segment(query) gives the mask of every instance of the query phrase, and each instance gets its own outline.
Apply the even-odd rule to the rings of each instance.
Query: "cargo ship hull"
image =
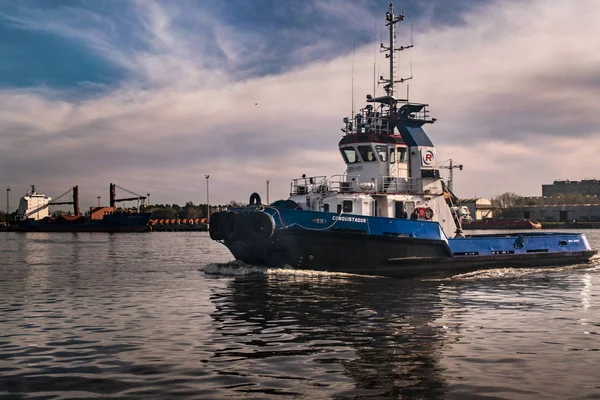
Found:
[[[89,220],[83,217],[67,220],[59,219],[55,221],[49,220],[45,221],[25,220],[14,226],[11,226],[10,230],[21,232],[147,232],[151,230],[149,222],[152,213],[116,213],[105,215],[102,219],[96,220]]]
[[[37,226],[18,226],[10,229],[11,231],[26,232],[110,232],[108,233],[117,232],[149,232],[151,227],[145,226],[97,226],[93,224],[88,225],[74,226],[45,226],[41,225]]]

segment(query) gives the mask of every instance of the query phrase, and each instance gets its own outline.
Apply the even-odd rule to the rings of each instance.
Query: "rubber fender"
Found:
[[[210,236],[212,240],[221,240],[225,238],[225,237],[220,229],[221,229],[221,222],[223,214],[222,212],[218,212],[212,215],[211,216],[211,220],[209,226],[209,230]]]
[[[255,192],[251,194],[249,201],[249,205],[260,205],[262,204],[260,195],[257,193]]]
[[[434,211],[430,208],[428,206],[425,210],[425,218],[429,220],[431,220],[432,219],[434,215]]]
[[[270,239],[274,232],[275,228],[275,224],[274,220],[272,216],[264,212],[252,212],[246,219],[246,233],[249,239],[253,241],[262,241]]]
[[[247,240],[245,219],[246,221],[245,214],[237,212],[232,212],[229,221],[229,230],[227,238],[230,241]]]
[[[227,211],[228,212],[221,212],[218,221],[218,227],[219,235],[223,240],[228,238],[231,233],[230,231],[232,223],[230,221],[233,217],[231,212]],[[210,215],[212,220],[216,214]],[[212,221],[209,225],[209,229],[213,225]]]

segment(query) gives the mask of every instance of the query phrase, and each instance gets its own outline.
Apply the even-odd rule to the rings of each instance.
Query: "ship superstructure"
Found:
[[[434,123],[436,119],[430,118],[427,104],[409,102],[408,98],[396,98],[396,85],[412,78],[395,79],[396,53],[412,48],[413,44],[397,47],[395,26],[404,20],[404,14],[395,15],[392,3],[385,17],[389,32],[389,46],[380,45],[389,63],[389,78],[380,77],[380,83],[384,85],[385,95],[377,97],[367,94],[365,106],[352,116],[343,118],[343,136],[339,143],[339,150],[347,168],[343,175],[331,177],[320,176],[299,178],[292,181],[290,199],[300,203],[304,209],[329,212],[341,212],[369,216],[420,219],[439,222],[447,236],[454,236],[458,228],[446,200],[453,197],[445,191],[436,161],[435,147],[423,129],[424,125]]]
[[[20,200],[16,216],[16,221],[21,221],[28,219],[41,220],[49,215],[48,207],[47,206],[52,200],[52,198],[42,193],[37,192],[35,185],[31,185],[25,195]]]

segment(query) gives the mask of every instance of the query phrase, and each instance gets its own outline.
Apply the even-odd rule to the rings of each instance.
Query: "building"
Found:
[[[555,180],[553,184],[542,185],[542,196],[547,197],[556,196],[560,194],[576,194],[596,196],[600,196],[600,180],[594,179],[587,179],[579,181],[561,180]]]
[[[460,202],[461,206],[466,206],[469,210],[470,216],[472,220],[480,220],[487,219],[495,217],[494,216],[493,208],[490,199],[482,198],[469,198],[467,199],[461,199]]]
[[[536,220],[542,222],[572,222],[570,221],[587,222],[600,221],[600,204],[563,204],[561,205],[530,205],[511,208],[511,214],[516,218],[522,218]]]

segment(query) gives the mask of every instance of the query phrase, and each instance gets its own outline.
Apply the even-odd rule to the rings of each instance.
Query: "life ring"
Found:
[[[212,240],[221,240],[225,238],[221,230],[220,231],[221,225],[222,213],[217,212],[211,216],[211,220],[209,226],[209,230],[210,236]]]
[[[274,232],[275,224],[274,220],[272,216],[264,212],[252,212],[246,219],[245,224],[246,228],[245,233],[249,240],[256,241],[262,241],[270,239]]]
[[[428,206],[425,210],[425,215],[426,219],[430,220],[432,219],[434,215],[434,211],[430,208]]]
[[[249,201],[249,205],[260,205],[262,204],[260,195],[257,193],[255,192],[251,194]]]
[[[421,218],[425,218],[426,216],[426,212],[425,208],[421,207],[417,208],[417,213],[420,219]]]

